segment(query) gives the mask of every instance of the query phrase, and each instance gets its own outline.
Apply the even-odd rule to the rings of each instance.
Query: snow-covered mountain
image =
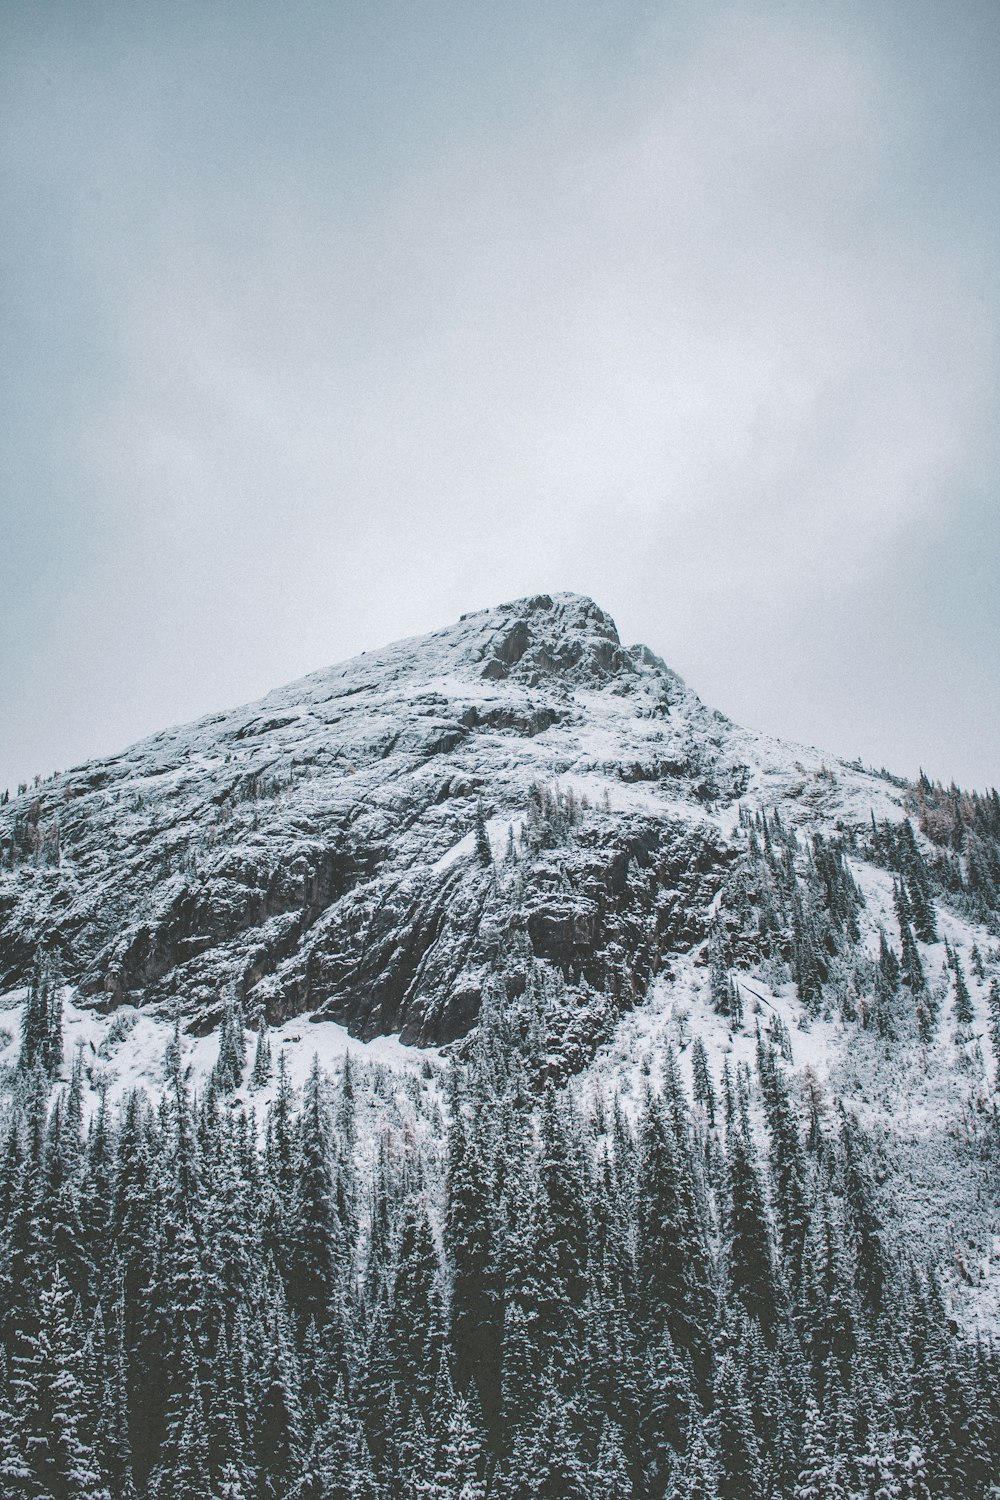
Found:
[[[0,809],[0,1491],[113,1500],[386,1500],[430,1494],[445,1500],[888,1500],[988,1500],[1000,1478],[1000,799],[879,774],[744,730],[710,710],[647,647],[622,647],[612,620],[588,599],[566,594],[520,600],[321,672],[266,697],[40,783]]]
[[[469,1034],[487,995],[534,1018],[553,1076],[640,1097],[643,1077],[671,1044],[690,1075],[692,1037],[702,1039],[713,1079],[754,1060],[760,1034],[787,1058],[803,1111],[846,1098],[890,1154],[887,1179],[904,1172],[921,1187],[899,1201],[899,1221],[973,1286],[993,1288],[1000,1222],[977,1141],[993,1124],[997,1024],[988,999],[1000,958],[989,900],[970,901],[966,854],[931,790],[738,727],[709,708],[646,646],[623,647],[612,619],[587,597],[562,593],[518,600],[316,673],[245,707],[215,715],[49,779],[0,808],[0,994],[6,993],[0,1060],[13,1065],[27,987],[43,969],[64,988],[65,1070],[79,1043],[93,1091],[161,1086],[163,1055],[177,1017],[191,1076],[206,1079],[218,1056],[217,1023],[235,1000],[250,1027],[266,1021],[294,1079],[304,1079],[314,1052],[332,1069],[349,1049],[408,1070],[408,1043],[435,1050]],[[905,902],[929,902],[934,930],[918,936],[913,911],[900,922],[899,887]],[[967,1015],[955,1016],[955,965],[970,998]],[[921,974],[899,974],[908,941]]]
[[[272,1024],[306,1012],[336,1019],[361,1038],[390,1033],[423,1045],[451,1041],[475,1023],[484,982],[530,952],[557,966],[580,1003],[599,993],[624,1011],[643,997],[654,974],[702,941],[725,873],[741,843],[739,809],[778,809],[792,824],[812,831],[861,826],[870,818],[903,817],[901,788],[859,769],[739,728],[710,710],[646,647],[623,648],[612,620],[587,598],[564,594],[526,599],[464,617],[458,624],[315,673],[250,705],[156,735],[122,753],[51,778],[0,808],[0,990],[25,985],[44,951],[88,1006],[179,1007],[188,1026],[210,1028],[234,984],[249,1016],[262,1010]],[[570,840],[528,825],[561,819],[574,825]],[[541,802],[558,798],[564,811],[545,812]],[[517,881],[502,877],[512,851]]]

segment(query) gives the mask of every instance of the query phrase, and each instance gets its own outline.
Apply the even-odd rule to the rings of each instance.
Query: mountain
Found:
[[[522,599],[310,676],[261,699],[23,789],[0,813],[0,1494],[107,1500],[964,1500],[996,1496],[1000,1471],[1000,798],[874,772],[740,728],[706,707],[652,651],[622,645],[612,620],[589,599],[567,594]]]
[[[307,1011],[342,1022],[359,1038],[391,1033],[424,1045],[453,1041],[474,1025],[486,981],[519,973],[525,951],[556,966],[580,1006],[601,995],[622,1011],[644,997],[653,975],[703,939],[723,880],[740,847],[739,810],[780,808],[796,826],[825,831],[903,815],[902,788],[851,766],[747,732],[710,710],[645,646],[622,647],[612,619],[587,598],[564,594],[525,599],[464,617],[458,624],[316,673],[253,704],[154,736],[122,753],[51,778],[0,808],[0,990],[27,984],[40,953],[48,955],[89,1006],[179,1007],[189,1027],[210,1028],[234,984],[248,1014],[264,1013],[272,1025]],[[511,849],[518,879],[497,878]]]

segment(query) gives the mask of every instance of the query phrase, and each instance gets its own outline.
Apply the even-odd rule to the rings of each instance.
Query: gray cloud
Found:
[[[5,443],[2,453],[6,556],[0,783],[114,747],[162,724],[247,697],[326,661],[531,589],[577,587],[600,598],[630,638],[647,638],[711,701],[743,720],[873,760],[979,783],[997,780],[998,544],[996,524],[997,45],[988,7],[920,3],[883,6],[605,6],[235,6],[8,8],[1,156]]]

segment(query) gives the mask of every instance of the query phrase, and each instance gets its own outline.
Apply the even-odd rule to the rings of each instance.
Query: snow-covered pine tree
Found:
[[[263,1089],[269,1084],[272,1074],[272,1060],[269,1030],[266,1017],[263,1013],[259,1016],[253,1064],[250,1077],[250,1087],[255,1090]]]
[[[958,953],[953,950],[954,990],[954,1014],[956,1022],[961,1028],[970,1025],[973,1020],[973,1010],[971,996]]]
[[[85,1435],[87,1420],[86,1394],[82,1378],[83,1348],[72,1332],[70,1292],[58,1269],[39,1287],[35,1331],[20,1336],[10,1369],[12,1427],[4,1460],[7,1482],[22,1485],[25,1496],[52,1497],[72,1496],[74,1500],[111,1500],[94,1452]]]
[[[829,1452],[827,1429],[814,1398],[810,1397],[805,1412],[801,1455],[798,1475],[792,1495],[792,1500],[850,1500],[838,1477],[835,1457]]]

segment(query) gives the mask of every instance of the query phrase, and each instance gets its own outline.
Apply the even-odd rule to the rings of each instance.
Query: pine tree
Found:
[[[233,987],[224,1007],[222,1022],[219,1033],[219,1047],[218,1058],[212,1074],[212,1083],[220,1094],[227,1095],[241,1086],[246,1058],[246,1049],[243,1010]]]
[[[732,1355],[727,1354],[721,1359],[716,1373],[713,1408],[713,1423],[715,1431],[715,1448],[718,1465],[718,1489],[721,1500],[759,1500],[763,1493],[762,1484],[761,1460],[750,1407],[741,1374]]]
[[[92,1423],[93,1443],[102,1472],[106,1477],[114,1500],[134,1500],[135,1492],[128,1421],[128,1369],[123,1331],[123,1313],[120,1299],[106,1325],[99,1311],[95,1318],[95,1332],[93,1342]]]
[[[778,1310],[774,1261],[765,1200],[746,1119],[733,1123],[727,1134],[727,1185],[725,1211],[725,1247],[724,1258],[730,1292],[766,1332],[770,1332]]]
[[[968,1026],[972,1023],[974,1016],[971,997],[959,957],[957,952],[953,950],[954,988],[954,1011],[955,1019],[960,1027]]]
[[[404,1208],[386,1328],[386,1345],[394,1379],[407,1402],[417,1401],[426,1416],[429,1410],[437,1373],[445,1356],[445,1316],[439,1264],[424,1201],[410,1198]]]
[[[632,1500],[634,1493],[620,1431],[606,1419],[601,1430],[596,1459],[590,1474],[590,1500]]]
[[[828,1371],[835,1370],[845,1385],[849,1383],[850,1364],[856,1348],[857,1326],[854,1291],[849,1264],[834,1204],[828,1191],[821,1185],[813,1207],[806,1245],[799,1308],[799,1319],[805,1348],[811,1360],[813,1375],[822,1395],[824,1381]]]
[[[912,824],[908,817],[898,826],[899,852],[898,862],[907,881],[907,898],[917,936],[925,943],[937,942],[937,931],[935,910],[931,892],[931,884],[926,864],[917,844]]]
[[[894,1451],[891,1438],[885,1435],[877,1426],[873,1426],[869,1434],[867,1446],[856,1462],[862,1479],[866,1500],[899,1500],[902,1495],[903,1468]]]
[[[12,1363],[11,1382],[13,1393],[13,1454],[5,1459],[8,1473],[27,1470],[26,1494],[41,1497],[73,1496],[75,1500],[111,1500],[93,1450],[85,1438],[86,1413],[85,1392],[82,1379],[82,1347],[72,1334],[68,1290],[58,1270],[39,1290],[36,1334],[22,1334]]]
[[[362,1428],[349,1410],[341,1383],[337,1389],[324,1421],[317,1429],[300,1476],[290,1493],[289,1500],[378,1500],[377,1486],[369,1452]]]
[[[497,1191],[493,1155],[486,1135],[485,1096],[472,1097],[469,1122],[465,1121],[461,1099],[453,1100],[446,1191],[445,1242],[452,1272],[451,1329],[458,1389],[463,1392],[475,1384],[488,1428],[494,1432],[500,1417],[500,1353],[504,1322],[502,1295],[503,1277],[497,1206]]]
[[[710,998],[714,1007],[719,1014],[730,1017],[738,1024],[738,998],[735,1002],[737,1009],[734,1011],[734,997],[726,954],[726,942],[723,925],[720,917],[717,913],[709,930],[708,957]]]
[[[263,1089],[269,1084],[272,1074],[272,1063],[270,1037],[266,1017],[262,1014],[259,1019],[253,1066],[250,1079],[250,1087],[255,1090]]]
[[[876,1029],[884,1036],[893,1037],[896,1033],[896,1003],[900,980],[900,967],[898,958],[888,941],[884,930],[880,930],[880,947],[875,972],[874,1003],[872,1017]]]
[[[663,1496],[676,1467],[677,1456],[684,1451],[695,1404],[689,1368],[680,1360],[669,1334],[665,1331],[662,1338],[649,1352],[647,1356],[639,1435],[642,1480],[645,1492],[652,1497]]]
[[[918,947],[911,927],[908,922],[902,922],[900,927],[901,941],[901,979],[914,997],[923,996],[927,989],[927,982]]]
[[[693,1189],[693,1173],[686,1140],[678,1140],[673,1127],[665,1117],[662,1102],[649,1095],[639,1125],[639,1186],[636,1265],[639,1316],[649,1341],[659,1341],[665,1327],[679,1349],[690,1352],[700,1376],[706,1367],[710,1330],[714,1314],[714,1292],[706,1231]]]
[[[697,1036],[693,1041],[691,1054],[694,1098],[702,1107],[710,1127],[714,1127],[716,1102],[714,1089],[708,1069],[707,1056],[701,1037]]]
[[[484,1479],[483,1436],[472,1419],[468,1402],[459,1397],[453,1397],[440,1431],[433,1493],[442,1500],[485,1500],[486,1490]]]
[[[814,1399],[810,1396],[806,1409],[799,1471],[791,1500],[848,1500],[848,1495],[839,1481],[835,1459],[829,1452],[826,1428]]]
[[[787,1273],[794,1284],[799,1280],[807,1224],[806,1187],[807,1170],[795,1111],[785,1076],[773,1053],[758,1044],[758,1067],[771,1145],[770,1157],[775,1193],[776,1214]]]
[[[845,1205],[849,1212],[848,1227],[854,1243],[855,1281],[862,1303],[876,1317],[882,1310],[889,1271],[889,1264],[884,1242],[884,1232],[874,1184],[864,1155],[862,1137],[856,1122],[841,1110],[841,1142],[844,1164]]]
[[[484,866],[490,866],[493,860],[491,844],[487,827],[483,805],[481,799],[477,801],[475,817],[475,847],[477,860]]]
[[[546,1092],[540,1112],[536,1244],[540,1297],[535,1310],[540,1347],[544,1361],[574,1380],[583,1342],[583,1312],[587,1289],[588,1232],[587,1207],[573,1135],[576,1120],[561,1112],[553,1089]]]
[[[687,1454],[669,1500],[721,1500],[717,1462],[707,1442],[701,1422],[694,1422],[687,1446]]]
[[[185,1344],[182,1371],[171,1397],[167,1412],[165,1437],[160,1452],[159,1462],[150,1479],[151,1500],[209,1500],[213,1500],[210,1484],[208,1438],[204,1413],[204,1398],[194,1346],[189,1336]]]
[[[1000,981],[995,976],[991,981],[988,997],[989,1013],[989,1029],[994,1062],[994,1090],[1000,1093]]]
[[[911,1443],[907,1444],[901,1463],[902,1472],[900,1492],[904,1500],[931,1500],[931,1493],[928,1486],[925,1461],[923,1451],[919,1444]]]
[[[29,988],[21,1016],[21,1046],[17,1069],[22,1073],[28,1073],[37,1068],[49,1079],[58,1073],[63,1061],[62,990],[49,959],[39,959]]]
[[[282,1310],[277,1306],[272,1316],[267,1359],[260,1384],[253,1421],[253,1449],[256,1457],[257,1491],[260,1500],[285,1500],[288,1491],[297,1480],[302,1466],[304,1445],[298,1375],[292,1342]]]
[[[335,1291],[340,1281],[345,1252],[343,1229],[337,1211],[329,1123],[318,1060],[315,1056],[305,1089],[300,1125],[299,1167],[293,1206],[292,1254],[287,1279],[289,1303],[304,1325],[312,1318],[320,1328],[326,1325]]]
[[[521,1433],[506,1468],[503,1484],[499,1491],[504,1500],[591,1500],[590,1479],[576,1440],[568,1426],[568,1403],[550,1386],[544,1395],[533,1429]]]

